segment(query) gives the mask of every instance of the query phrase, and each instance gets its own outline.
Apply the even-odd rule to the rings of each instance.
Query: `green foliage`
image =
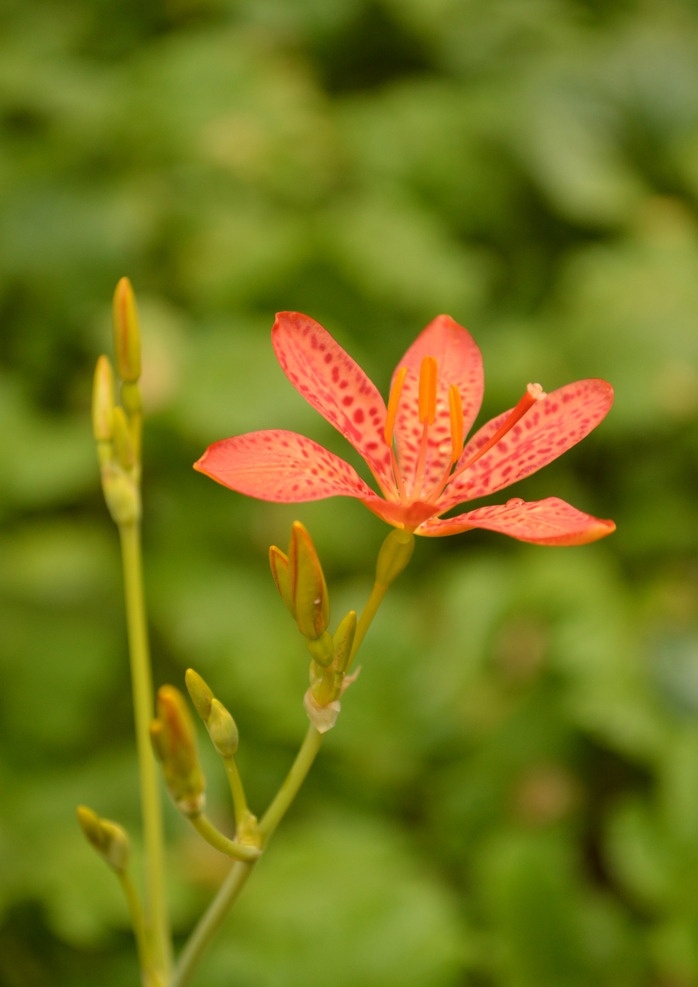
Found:
[[[129,274],[138,295],[145,340],[145,537],[156,681],[182,685],[185,667],[195,665],[231,710],[240,729],[240,762],[253,810],[261,811],[280,782],[304,730],[308,656],[265,567],[269,543],[285,546],[295,516],[309,528],[326,570],[335,620],[364,602],[383,529],[359,504],[340,501],[288,508],[246,501],[192,473],[191,464],[212,440],[249,429],[284,425],[347,453],[341,441],[294,393],[275,364],[267,335],[275,310],[300,309],[325,324],[385,388],[396,360],[420,328],[441,310],[469,326],[483,350],[488,385],[483,417],[510,406],[530,379],[552,388],[581,376],[606,376],[616,387],[616,407],[598,433],[515,492],[530,498],[556,494],[619,525],[611,540],[581,549],[540,549],[475,532],[440,544],[420,539],[411,566],[394,587],[361,652],[362,671],[307,786],[201,972],[202,985],[440,987],[636,987],[698,983],[698,339],[698,11],[690,0],[360,0],[160,0],[145,4],[104,0],[7,0],[0,18],[0,422],[5,465],[0,475],[0,614],[3,684],[0,694],[0,982],[11,987],[136,983],[137,975],[125,911],[109,875],[83,844],[73,813],[81,801],[138,832],[137,790],[117,544],[101,498],[89,420],[92,364],[110,344],[110,297],[119,276]],[[214,892],[222,864],[169,814],[174,922],[183,936]],[[225,787],[213,756],[206,762],[213,812],[226,822]]]

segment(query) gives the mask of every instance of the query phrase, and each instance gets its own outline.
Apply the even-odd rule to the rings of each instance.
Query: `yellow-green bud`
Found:
[[[87,840],[105,861],[117,872],[123,872],[127,867],[130,849],[128,837],[123,827],[113,821],[101,818],[92,810],[85,806],[79,806],[76,811],[79,824]]]
[[[115,402],[114,372],[107,356],[103,355],[98,358],[95,369],[92,396],[92,421],[94,438],[99,442],[109,442],[112,438],[112,419]]]
[[[194,725],[183,695],[173,686],[165,685],[158,690],[156,705],[157,716],[151,723],[150,734],[156,756],[161,760],[166,784],[175,803],[185,815],[196,816],[202,812],[205,804],[205,781],[198,758]]]
[[[332,636],[326,631],[317,638],[306,638],[306,645],[311,656],[314,662],[323,667],[327,667],[332,663],[334,656],[334,648]]]
[[[135,298],[129,279],[122,276],[116,287],[113,298],[113,319],[115,356],[117,373],[123,382],[134,383],[139,379],[141,372],[141,353],[140,330]]]
[[[191,699],[199,715],[205,724],[208,720],[214,694],[203,678],[194,669],[190,668],[185,671],[185,683]]]
[[[337,672],[343,673],[347,668],[350,662],[357,623],[357,616],[356,612],[352,610],[347,613],[338,626],[333,637],[334,661],[334,667]]]
[[[217,751],[224,757],[232,757],[238,749],[239,738],[238,729],[232,716],[225,706],[213,697],[211,702],[210,713],[206,725],[212,742]]]
[[[329,622],[329,596],[323,570],[313,543],[307,530],[301,523],[296,521],[292,526],[292,531],[289,558],[292,575],[293,595],[296,620],[300,631],[306,638],[313,639],[319,638],[327,629]]]
[[[289,557],[276,546],[272,545],[269,551],[269,556],[270,566],[275,583],[284,604],[291,615],[295,619],[296,614],[293,596],[292,575],[289,562]]]

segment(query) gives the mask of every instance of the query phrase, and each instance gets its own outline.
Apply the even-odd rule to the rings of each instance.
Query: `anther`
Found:
[[[432,424],[435,418],[436,407],[437,362],[434,357],[426,356],[421,363],[419,379],[419,397],[418,412],[420,424]]]

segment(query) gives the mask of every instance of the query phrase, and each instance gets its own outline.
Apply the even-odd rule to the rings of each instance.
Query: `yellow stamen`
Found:
[[[401,367],[396,373],[391,388],[388,403],[384,435],[386,443],[389,447],[392,447],[394,429],[401,395],[403,388],[407,372],[407,367]]]
[[[451,456],[451,464],[456,463],[463,449],[464,436],[462,402],[461,395],[456,384],[450,385],[448,394],[449,400],[450,425],[452,449]]]
[[[436,408],[437,362],[432,356],[426,356],[422,361],[420,369],[418,414],[420,423],[425,424],[432,424],[435,418]]]

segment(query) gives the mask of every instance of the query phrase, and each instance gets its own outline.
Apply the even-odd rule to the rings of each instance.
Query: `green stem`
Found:
[[[144,971],[147,963],[147,947],[142,909],[133,881],[127,871],[116,871],[117,876],[125,896],[136,940],[137,951],[141,969]]]
[[[244,860],[255,860],[260,856],[261,850],[255,846],[241,843],[230,839],[217,828],[204,813],[190,817],[190,821],[195,829],[199,832],[203,839],[220,852],[233,859]]]
[[[387,591],[389,587],[387,584],[376,581],[373,586],[372,591],[357,623],[354,639],[349,660],[345,671],[348,672],[351,665]]]
[[[181,954],[174,973],[171,987],[185,987],[191,980],[195,967],[248,880],[256,863],[254,860],[235,862],[218,892],[192,933]],[[265,847],[294,800],[307,776],[320,749],[324,735],[310,724],[297,755],[285,779],[259,824],[258,831]],[[355,656],[393,579],[389,577],[389,581],[376,579],[368,600],[358,621],[350,658],[350,663]],[[234,788],[237,782],[229,776]],[[404,564],[409,560],[407,554]]]
[[[236,761],[234,756],[228,756],[223,758],[225,770],[228,778],[229,786],[233,802],[236,824],[236,832],[238,836],[248,822],[250,814],[244,789]]]
[[[191,934],[179,957],[171,983],[171,987],[186,987],[190,982],[199,960],[225,919],[230,908],[239,895],[252,872],[256,861],[235,861],[227,876],[207,910]]]
[[[277,827],[299,791],[316,757],[322,743],[323,735],[310,724],[295,760],[285,779],[259,824],[259,830],[265,845]]]
[[[171,987],[186,987],[201,956],[215,935],[248,879],[256,862],[252,861],[236,861],[211,904],[192,933],[179,958],[172,982]],[[259,824],[259,831],[266,844],[296,796],[321,746],[322,736],[314,727],[310,726],[294,762],[280,789]]]
[[[140,527],[136,520],[119,525],[124,575],[126,612],[131,670],[136,740],[139,769],[141,805],[145,854],[145,938],[147,945],[147,968],[144,973],[146,983],[168,984],[171,966],[171,943],[166,905],[163,827],[159,775],[150,740],[149,729],[153,713],[153,691],[144,596]]]

